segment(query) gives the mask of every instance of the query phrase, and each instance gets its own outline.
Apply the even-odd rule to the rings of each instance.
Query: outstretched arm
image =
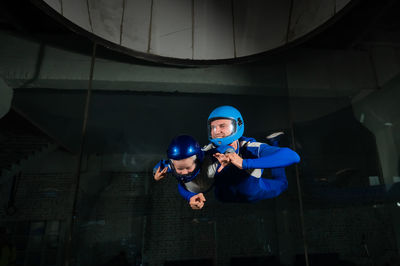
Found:
[[[185,188],[184,187],[181,183],[178,183],[178,190],[181,196],[189,202],[191,197],[192,197],[197,194],[189,191]]]
[[[263,143],[259,146],[258,155],[259,158],[253,159],[244,159],[242,163],[242,169],[270,168],[285,167],[299,162],[300,158],[298,154],[294,151],[289,148],[284,147],[282,148],[270,146]]]
[[[202,209],[206,200],[203,194],[204,193],[194,193],[189,191],[184,188],[181,183],[178,183],[178,190],[182,197],[188,201],[190,206],[193,210],[197,210]]]

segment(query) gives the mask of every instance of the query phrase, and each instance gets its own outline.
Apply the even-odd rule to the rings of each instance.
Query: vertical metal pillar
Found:
[[[72,239],[77,219],[77,203],[79,194],[80,178],[81,167],[84,147],[85,143],[87,127],[88,118],[92,87],[93,76],[95,61],[97,44],[94,41],[93,45],[93,49],[91,61],[90,72],[88,87],[85,106],[83,123],[80,148],[78,156],[78,161],[76,171],[75,180],[75,188],[73,192],[74,197],[73,198],[73,204],[72,209],[71,216],[69,220],[69,228],[66,239],[65,248],[65,261],[64,266],[71,266],[71,255]]]
[[[304,219],[304,214],[302,198],[301,185],[300,186],[299,171],[297,163],[295,166],[297,188],[299,200],[300,220],[301,227],[302,231],[304,250],[306,266],[309,266],[308,249],[307,241],[306,240],[306,235]],[[292,148],[295,152],[296,150],[295,143],[294,124],[293,126],[292,111],[290,107],[289,110],[289,116],[291,132],[292,142]],[[290,101],[289,99],[289,104],[291,107]]]

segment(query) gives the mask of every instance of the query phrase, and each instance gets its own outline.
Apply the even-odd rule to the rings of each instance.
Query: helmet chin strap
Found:
[[[231,153],[236,153],[235,148],[229,145],[221,145],[216,148],[216,150],[220,153],[224,154]]]

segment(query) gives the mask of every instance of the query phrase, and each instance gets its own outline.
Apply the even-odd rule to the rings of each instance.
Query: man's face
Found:
[[[195,170],[196,166],[196,157],[195,155],[181,160],[172,160],[176,173],[180,175],[187,175],[191,173]]]
[[[216,138],[222,138],[230,136],[232,134],[233,128],[232,121],[229,119],[216,119],[210,123],[211,136],[213,139]]]

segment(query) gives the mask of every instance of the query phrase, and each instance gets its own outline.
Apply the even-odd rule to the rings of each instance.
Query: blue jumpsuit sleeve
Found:
[[[198,193],[189,192],[191,191],[185,190],[187,189],[183,187],[181,183],[178,183],[178,190],[181,196],[189,202],[191,197],[197,194]]]
[[[283,147],[283,148],[278,147],[270,146],[266,144],[262,143],[259,148],[257,158],[255,159],[243,159],[242,165],[243,169],[253,169],[262,168],[260,169],[270,168],[285,167],[299,162],[300,158],[298,154],[292,150],[288,148]]]

